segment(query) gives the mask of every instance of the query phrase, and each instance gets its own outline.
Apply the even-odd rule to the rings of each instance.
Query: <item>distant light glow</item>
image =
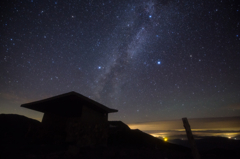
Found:
[[[162,63],[159,61],[156,63],[159,65]]]
[[[101,66],[98,66],[98,69],[101,69]]]
[[[165,143],[167,140],[168,142],[168,138],[164,138]]]
[[[149,18],[152,18],[152,15],[149,15]]]

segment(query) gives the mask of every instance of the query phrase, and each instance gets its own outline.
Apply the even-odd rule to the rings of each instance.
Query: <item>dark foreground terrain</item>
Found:
[[[67,144],[51,144],[44,141],[36,140],[36,135],[41,128],[41,123],[35,120],[23,116],[11,114],[0,114],[0,124],[1,128],[0,135],[0,158],[18,158],[39,159],[76,158],[86,159],[97,158],[133,159],[155,158],[162,159],[191,159],[191,152],[189,148],[175,144],[168,143],[154,137],[139,130],[130,130],[127,125],[120,121],[113,121],[109,122],[109,136],[107,145],[87,146],[89,147],[79,148],[73,147]],[[240,158],[239,152],[234,149],[209,149],[201,152],[202,158],[212,159],[231,158]]]
[[[195,142],[201,154],[202,158],[206,157],[211,158],[240,158],[240,140],[230,139],[222,137],[204,137],[200,139],[196,139]],[[169,142],[187,147],[189,147],[189,144],[187,140],[183,140],[178,139],[170,141]]]

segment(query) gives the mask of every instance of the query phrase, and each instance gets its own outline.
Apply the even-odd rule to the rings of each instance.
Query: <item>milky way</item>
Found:
[[[170,119],[178,119],[184,117],[213,117],[236,116],[240,115],[240,52],[240,29],[239,2],[233,0],[227,1],[206,1],[208,2],[186,0],[182,1],[174,0],[147,0],[139,1],[135,0],[125,1],[110,0],[94,1],[90,0],[74,1],[37,1],[33,0],[12,2],[5,0],[0,5],[1,16],[0,77],[0,112],[5,113],[15,113],[22,114],[38,119],[42,115],[19,107],[20,104],[42,99],[71,91],[75,91],[112,108],[119,109],[118,113],[110,115],[110,120],[121,120],[127,123],[151,121]]]
[[[109,53],[111,57],[110,63],[103,67],[104,73],[98,77],[96,82],[97,88],[93,91],[98,98],[100,98],[100,92],[105,91],[104,87],[107,85],[114,92],[107,92],[113,96],[117,95],[121,91],[119,87],[120,87],[125,83],[127,79],[123,79],[126,73],[128,68],[128,64],[137,59],[137,54],[140,54],[143,48],[146,43],[146,39],[149,34],[150,30],[146,30],[147,23],[151,23],[149,19],[153,17],[154,9],[153,5],[154,5],[152,1],[147,3],[139,2],[143,4],[135,6],[127,11],[126,15],[130,20],[121,24],[120,23],[121,28],[116,29],[116,33],[124,36],[122,40],[118,42],[113,51]],[[136,23],[139,23],[140,20],[144,22],[137,27],[136,28]],[[102,69],[101,65],[98,69]],[[139,9],[141,11],[135,11]],[[128,77],[126,78],[132,78]],[[103,94],[105,96],[107,95]]]

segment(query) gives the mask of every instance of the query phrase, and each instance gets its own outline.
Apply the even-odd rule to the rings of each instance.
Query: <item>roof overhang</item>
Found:
[[[80,115],[81,113],[82,106],[88,106],[88,107],[100,112],[105,113],[111,113],[118,112],[118,110],[109,108],[97,102],[78,93],[74,92],[70,92],[68,93],[67,93],[56,96],[41,100],[29,103],[23,104],[20,106],[30,109],[45,113],[52,113],[64,115]]]

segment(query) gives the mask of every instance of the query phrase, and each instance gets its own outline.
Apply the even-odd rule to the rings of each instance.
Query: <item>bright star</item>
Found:
[[[152,15],[149,15],[149,18],[152,18]]]
[[[101,66],[99,66],[98,69],[101,69]]]
[[[162,63],[159,61],[156,63],[159,65]]]

